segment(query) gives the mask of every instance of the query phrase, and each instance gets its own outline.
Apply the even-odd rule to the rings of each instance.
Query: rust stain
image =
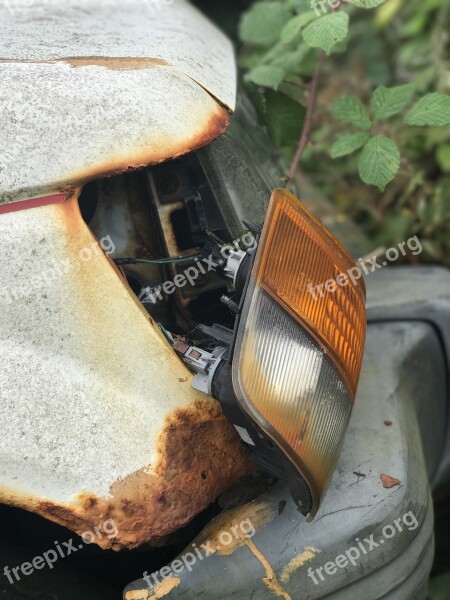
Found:
[[[125,600],[145,600],[160,599],[166,596],[176,587],[182,582],[179,578],[172,577],[164,580],[160,583],[153,587],[151,590],[147,588],[142,590],[134,590],[130,591],[125,594]]]
[[[81,57],[63,58],[50,61],[55,63],[62,62],[70,65],[75,68],[94,66],[102,67],[113,70],[136,70],[156,67],[161,66],[169,66],[166,60],[151,58],[121,57],[113,57],[93,56],[91,57]]]
[[[233,554],[237,549],[245,544],[245,540],[241,536],[242,532],[240,527],[244,522],[248,522],[256,531],[260,529],[270,521],[275,515],[272,507],[269,502],[253,502],[223,513],[214,519],[201,533],[196,540],[197,546],[208,542],[220,555],[227,556]],[[224,532],[230,532],[234,533],[232,540],[228,537],[225,544],[222,540],[221,535]]]
[[[94,531],[107,521],[113,520],[118,532],[112,537],[111,532],[93,536],[93,542],[103,548],[121,549],[137,547],[147,542],[157,546],[163,543],[167,535],[185,525],[229,487],[255,468],[235,431],[223,414],[219,403],[207,396],[199,397],[172,412],[166,417],[156,440],[149,439],[149,448],[156,446],[156,460],[112,484],[106,496],[96,494],[87,488],[71,499],[63,502],[28,494],[18,489],[0,488],[0,502],[19,507],[38,514],[79,534]],[[67,251],[94,240],[80,216],[77,198],[78,191],[66,202],[53,206],[67,240]],[[74,285],[83,292],[79,302],[86,302],[86,310],[80,304],[80,314],[89,314],[98,280],[86,275],[88,270],[81,268],[73,274]],[[179,361],[169,348],[166,361],[178,365]],[[119,374],[113,383],[126,389],[127,383]],[[149,317],[136,298],[136,305],[148,321]],[[105,289],[109,289],[110,277],[105,279]],[[121,278],[120,273],[110,260],[111,266]],[[106,354],[103,359],[108,365],[110,357]],[[98,323],[92,321],[92,328],[100,327]],[[107,371],[111,377],[115,376],[108,366]],[[187,385],[177,381],[178,387]],[[100,360],[97,367],[104,367]],[[85,318],[81,325],[87,326]]]
[[[148,600],[149,596],[149,591],[150,590],[147,589],[143,590],[134,590],[126,593],[125,596],[125,600]]]
[[[173,214],[184,207],[183,202],[174,202],[169,205],[158,204],[157,208],[164,237],[164,239],[167,245],[168,252],[170,256],[178,256],[183,254],[183,252],[178,246],[175,233],[172,222]]]
[[[69,191],[73,188],[99,178],[118,174],[161,163],[188,153],[207,145],[224,133],[229,123],[229,115],[218,103],[209,118],[205,118],[204,125],[200,130],[185,140],[157,140],[153,138],[148,140],[148,150],[125,157],[111,157],[108,161],[95,165],[83,170],[62,175],[61,180],[71,182],[70,185],[64,186],[60,191]]]
[[[162,598],[168,595],[174,588],[178,586],[181,582],[179,578],[167,578],[153,588],[149,596],[149,600],[153,598],[158,599]]]
[[[252,540],[244,538],[242,538],[244,542],[257,559],[259,560],[265,570],[265,577],[263,577],[263,582],[268,589],[278,597],[280,597],[284,600],[292,600],[291,596],[284,590],[279,581],[274,570],[268,561],[262,553],[256,546]]]
[[[95,542],[103,548],[118,550],[125,548],[134,548],[146,542],[157,545],[162,543],[165,536],[185,525],[197,514],[206,508],[225,489],[254,468],[236,434],[224,416],[218,403],[212,400],[197,400],[193,406],[176,410],[167,420],[159,440],[160,465],[153,471],[142,469],[113,484],[108,498],[100,498],[88,493],[80,493],[74,505],[60,505],[47,501],[40,501],[35,508],[35,512],[80,534],[112,519],[119,531],[113,539],[104,535],[96,537]],[[206,472],[208,477],[201,477]]]
[[[0,64],[9,64],[13,63],[28,64],[53,64],[64,63],[76,68],[91,66],[103,67],[112,70],[136,70],[156,67],[161,66],[170,66],[168,62],[164,60],[155,58],[123,57],[89,56],[91,57],[67,57],[42,61],[34,60],[0,59]]]
[[[290,579],[293,573],[305,565],[306,563],[311,561],[314,557],[322,551],[311,546],[308,546],[304,548],[303,552],[294,557],[283,569],[279,579],[283,582],[288,582]]]

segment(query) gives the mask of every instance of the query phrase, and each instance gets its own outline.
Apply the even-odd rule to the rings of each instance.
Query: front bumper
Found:
[[[286,485],[280,482],[265,495],[239,509],[221,515],[192,543],[199,547],[206,540],[212,541],[213,554],[199,558],[188,568],[180,568],[176,574],[167,568],[152,581],[152,589],[142,579],[133,583],[123,592],[125,600],[137,600],[164,596],[173,599],[193,600],[201,595],[202,599],[264,600],[277,596],[286,599],[332,598],[340,600],[358,598],[386,598],[400,600],[425,598],[427,582],[433,559],[433,512],[428,483],[438,472],[446,441],[447,379],[444,344],[445,336],[439,328],[436,310],[425,311],[424,301],[434,306],[432,290],[445,290],[441,282],[448,282],[448,271],[432,269],[435,285],[426,278],[429,296],[415,297],[408,310],[406,301],[398,315],[389,307],[384,320],[380,294],[372,301],[369,287],[369,316],[373,315],[374,322],[369,324],[364,364],[356,403],[340,460],[325,500],[314,521],[308,525],[293,503]],[[221,532],[230,530],[246,518],[254,523],[256,533],[250,538],[242,538],[229,549],[216,544]],[[390,298],[389,286],[398,285],[399,275],[407,290],[406,270],[393,270],[372,277],[371,285],[379,291],[382,285],[383,297]],[[366,551],[343,567],[334,568],[327,565],[357,546],[360,541]],[[400,481],[389,489],[383,486],[381,474]],[[179,557],[195,550],[192,544]],[[384,536],[399,524],[391,538]],[[401,520],[408,514],[409,528]],[[366,544],[367,539],[373,539],[378,545]],[[418,526],[411,524],[411,514]]]

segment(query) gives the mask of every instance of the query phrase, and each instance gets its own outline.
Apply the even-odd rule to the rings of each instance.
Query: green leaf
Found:
[[[277,89],[280,84],[283,80],[286,72],[282,68],[268,65],[259,65],[253,69],[246,75],[246,79],[260,86]]]
[[[443,93],[431,93],[425,96],[418,101],[407,115],[405,121],[408,125],[417,126],[444,126],[450,124],[450,96]]]
[[[292,51],[285,51],[281,57],[278,57],[272,61],[271,65],[283,69],[285,76],[294,75],[301,72],[302,67],[305,63],[305,57],[312,51],[307,45],[303,43],[298,44],[296,49]]]
[[[240,22],[239,31],[240,39],[244,42],[250,43],[255,45],[268,47],[277,42],[284,26],[290,18],[290,14],[281,2],[275,2],[263,1],[255,4],[244,14]]]
[[[383,119],[397,114],[402,111],[411,100],[414,90],[413,86],[409,84],[389,88],[382,86],[378,87],[374,92],[372,96],[371,105],[375,117],[379,119]]]
[[[281,33],[281,41],[285,44],[289,44],[298,36],[302,29],[316,17],[315,13],[313,11],[309,11],[298,15],[289,20],[287,24],[284,27]]]
[[[348,2],[356,6],[361,8],[370,9],[375,8],[387,1],[385,0],[345,0]]]
[[[334,159],[349,155],[351,154],[363,146],[369,139],[369,134],[364,132],[359,133],[349,134],[344,135],[333,144],[331,151],[331,157]]]
[[[333,116],[338,120],[352,124],[362,129],[367,130],[371,129],[372,123],[366,109],[360,100],[354,96],[345,96],[333,102],[332,112]]]
[[[305,11],[311,9],[311,0],[288,0],[288,5],[298,13],[304,12]]]
[[[239,58],[239,66],[246,71],[250,70],[255,67],[259,65],[262,61],[266,53],[266,49],[258,48],[254,47],[250,52],[243,53]]]
[[[387,185],[395,178],[400,166],[400,153],[395,143],[390,139],[384,136],[378,136],[370,139],[365,146],[361,154],[359,161],[359,173],[361,178],[365,183],[377,186],[383,192]]]
[[[349,18],[347,13],[343,12],[338,12],[322,16],[316,19],[305,28],[303,32],[303,37],[305,41],[310,47],[323,49],[328,54],[330,54],[334,46],[345,39],[348,34],[348,30]]]
[[[436,153],[436,157],[439,164],[441,168],[444,172],[449,173],[450,171],[450,144],[445,144],[438,147]]]
[[[266,110],[265,119],[270,136],[274,144],[280,148],[288,148],[294,150],[302,131],[306,111],[304,107],[287,95],[269,90],[266,90],[265,95],[266,104],[265,105]]]

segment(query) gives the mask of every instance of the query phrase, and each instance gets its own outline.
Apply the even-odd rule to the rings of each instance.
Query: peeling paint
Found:
[[[129,57],[115,57],[93,56],[91,57],[70,57],[43,61],[29,60],[16,60],[0,59],[0,64],[46,64],[48,65],[62,63],[67,64],[75,68],[86,67],[91,66],[102,67],[113,70],[134,70],[143,69],[160,66],[168,66],[167,62],[161,59],[151,58]]]
[[[181,581],[179,578],[173,577],[165,579],[160,583],[154,586],[151,590],[147,588],[140,590],[131,590],[125,594],[125,600],[158,600],[168,595],[176,587],[180,585]]]
[[[237,549],[245,544],[245,538],[240,537],[240,533],[239,525],[248,519],[256,531],[262,529],[275,515],[274,509],[270,502],[253,502],[229,511],[224,512],[213,520],[201,533],[196,540],[197,546],[209,541],[219,554],[226,556],[233,554]],[[237,534],[231,543],[225,544],[220,540],[220,534],[225,531],[230,532],[234,527]]]
[[[148,588],[143,590],[134,590],[130,591],[125,594],[125,600],[148,600],[149,596],[149,592]]]
[[[265,576],[263,580],[264,585],[273,593],[278,597],[280,597],[284,600],[292,600],[291,596],[284,590],[279,581],[274,570],[269,562],[251,539],[242,538],[244,542],[252,553],[262,565],[265,570]]]
[[[71,182],[71,185],[78,185],[98,178],[133,170],[167,161],[188,153],[209,143],[224,133],[229,123],[229,117],[223,109],[217,105],[211,107],[210,114],[204,114],[201,128],[192,136],[181,141],[167,138],[165,133],[160,132],[148,133],[148,139],[147,148],[140,153],[129,154],[125,157],[110,155],[106,161],[98,162],[94,166],[90,165],[86,168],[64,174],[62,181]]]
[[[162,598],[166,596],[176,587],[181,583],[179,578],[168,578],[163,581],[155,586],[152,590],[149,596],[149,600],[153,598],[158,599]]]
[[[218,403],[197,400],[192,407],[177,410],[167,418],[164,429],[160,435],[158,452],[161,462],[156,469],[144,468],[112,484],[109,498],[102,498],[86,493],[80,493],[72,506],[63,506],[43,501],[38,503],[36,512],[81,534],[86,529],[92,530],[106,520],[113,520],[119,530],[116,538],[102,537],[95,541],[102,547],[117,550],[136,547],[146,542],[156,545],[163,543],[165,536],[185,525],[197,514],[207,507],[217,496],[233,482],[249,472],[253,467],[225,418]],[[204,472],[208,473],[206,480],[201,477]],[[234,446],[233,452],[226,451]]]
[[[315,558],[315,556],[322,551],[311,546],[306,546],[302,552],[294,557],[283,569],[280,576],[280,580],[283,582],[288,582],[295,571],[296,571]]]

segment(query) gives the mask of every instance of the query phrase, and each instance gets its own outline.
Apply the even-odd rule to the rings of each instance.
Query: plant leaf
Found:
[[[245,42],[260,46],[268,47],[277,42],[284,26],[290,18],[290,14],[283,4],[279,2],[262,1],[254,4],[243,16],[240,22],[239,31],[240,39]]]
[[[356,6],[361,8],[370,9],[375,8],[387,1],[385,0],[345,0],[348,2]]]
[[[246,75],[246,79],[258,85],[269,88],[277,89],[280,84],[283,80],[285,75],[284,69],[275,66],[267,65],[259,65],[253,69]]]
[[[377,136],[370,139],[365,146],[361,154],[359,161],[359,173],[361,178],[365,183],[377,186],[383,192],[387,185],[395,178],[400,166],[400,153],[395,143],[390,139],[384,136]]]
[[[286,50],[281,57],[278,57],[271,62],[272,65],[283,69],[285,76],[294,75],[299,71],[305,63],[305,57],[312,51],[305,43],[301,42],[297,46],[295,50]]]
[[[297,143],[301,133],[305,117],[306,109],[293,99],[283,93],[266,90],[265,94],[266,106],[266,110],[265,119],[270,136],[274,144],[280,148],[284,148],[294,149]]]
[[[344,122],[350,123],[362,129],[367,130],[371,129],[372,123],[366,109],[360,100],[354,96],[345,96],[333,102],[332,112],[333,116],[337,119]]]
[[[292,18],[288,22],[284,27],[281,33],[281,40],[283,44],[288,44],[294,40],[299,34],[302,29],[316,17],[315,13],[312,11],[307,11]]]
[[[439,164],[441,168],[444,172],[449,173],[450,171],[450,144],[445,144],[438,147],[436,153],[436,157]]]
[[[345,39],[348,34],[348,30],[349,18],[347,13],[343,12],[338,12],[325,15],[317,18],[306,27],[303,32],[303,37],[306,43],[311,47],[323,49],[328,54],[330,54],[334,46]]]
[[[407,115],[405,121],[408,125],[417,126],[444,126],[450,124],[450,97],[446,94],[437,92],[428,94],[418,101]]]
[[[382,86],[378,87],[374,92],[372,96],[371,105],[374,114],[376,118],[381,119],[387,118],[401,112],[410,101],[414,91],[413,85],[409,84],[389,88]]]
[[[334,159],[349,155],[351,154],[363,146],[369,139],[369,134],[365,132],[359,132],[361,133],[348,134],[344,135],[335,142],[332,147],[331,152],[331,157]]]

